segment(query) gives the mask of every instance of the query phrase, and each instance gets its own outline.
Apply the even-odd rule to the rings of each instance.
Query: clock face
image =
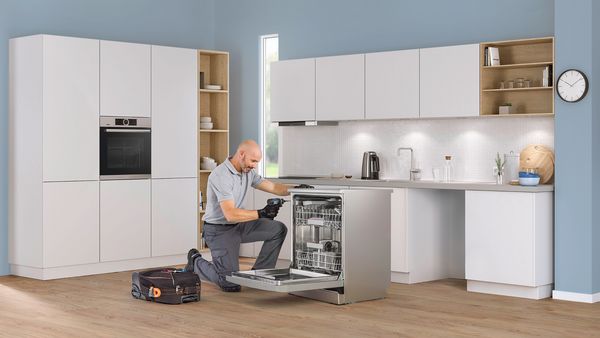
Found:
[[[569,69],[562,73],[559,77],[557,81],[557,91],[561,99],[567,102],[576,102],[581,100],[587,94],[588,88],[588,81],[586,76],[581,72],[577,70],[573,69]]]

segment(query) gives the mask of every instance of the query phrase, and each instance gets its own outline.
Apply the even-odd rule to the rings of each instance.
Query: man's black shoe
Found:
[[[187,263],[185,267],[185,271],[194,272],[194,263],[196,258],[201,257],[200,253],[197,249],[193,248],[188,251],[187,258]]]
[[[241,290],[241,286],[239,285],[234,285],[230,286],[221,286],[221,290],[225,292],[240,292]]]

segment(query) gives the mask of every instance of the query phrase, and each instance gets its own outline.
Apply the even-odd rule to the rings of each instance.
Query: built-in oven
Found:
[[[151,172],[151,118],[129,117],[100,117],[100,180],[125,179],[139,179],[150,178]]]

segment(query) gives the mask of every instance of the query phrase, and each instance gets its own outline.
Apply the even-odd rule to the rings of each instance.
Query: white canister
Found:
[[[510,182],[519,179],[519,165],[520,155],[516,154],[512,151],[508,154],[504,154],[504,159],[505,163],[504,168],[504,184],[510,184]]]

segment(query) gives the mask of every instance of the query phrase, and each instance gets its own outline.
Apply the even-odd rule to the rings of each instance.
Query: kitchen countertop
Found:
[[[269,180],[281,183],[319,185],[325,185],[361,187],[404,188],[429,189],[466,190],[491,191],[524,192],[550,192],[554,191],[554,185],[549,184],[534,186],[526,186],[503,184],[497,184],[494,182],[463,182],[459,181],[445,182],[438,182],[426,180],[414,181],[386,179],[378,180],[370,180],[323,177],[319,178],[268,178]]]

